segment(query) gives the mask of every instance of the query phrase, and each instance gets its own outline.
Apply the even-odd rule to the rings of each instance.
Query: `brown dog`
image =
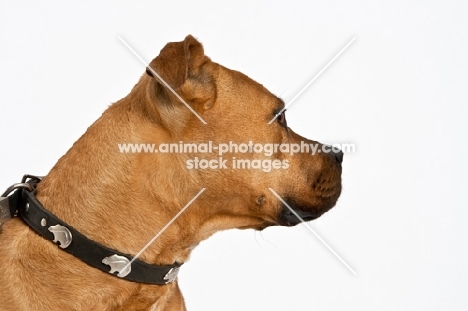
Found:
[[[90,239],[112,249],[134,256],[203,188],[207,188],[138,258],[148,264],[164,266],[187,261],[191,251],[198,243],[218,231],[233,228],[251,228],[259,230],[276,225],[292,226],[301,222],[269,188],[273,190],[305,220],[315,219],[335,205],[341,190],[341,152],[293,154],[277,150],[271,157],[259,152],[234,150],[222,155],[224,165],[217,152],[194,151],[190,153],[120,152],[118,146],[124,143],[153,143],[157,145],[172,143],[211,143],[215,146],[228,142],[270,144],[311,144],[316,143],[297,135],[287,127],[284,112],[271,124],[267,124],[284,106],[283,102],[263,87],[240,72],[231,70],[211,61],[204,53],[202,45],[190,35],[181,42],[168,43],[150,65],[152,69],[142,76],[129,95],[111,106],[102,115],[59,161],[50,172],[37,186],[37,198],[45,208]],[[61,249],[35,232],[20,219],[14,218],[4,224],[0,240],[0,280],[1,294],[0,311],[79,310],[185,310],[184,302],[176,281],[163,285],[146,284],[125,280],[92,267]],[[155,72],[182,97],[207,124],[203,124],[159,79]],[[218,163],[216,168],[194,168],[195,158]],[[266,160],[275,163],[269,171],[255,166]],[[249,170],[245,165],[248,161],[252,165]],[[242,165],[235,161],[244,160]]]

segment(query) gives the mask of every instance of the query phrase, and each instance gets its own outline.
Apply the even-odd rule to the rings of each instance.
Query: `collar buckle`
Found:
[[[36,189],[29,183],[33,182],[38,183],[41,179],[41,177],[34,176],[30,175],[24,175],[22,179],[21,183],[16,183],[7,188],[0,197],[0,228],[4,223],[8,221],[12,218],[17,217],[19,213],[19,209],[17,207],[18,196],[10,195],[15,192],[19,189],[24,189],[30,192],[32,192]]]

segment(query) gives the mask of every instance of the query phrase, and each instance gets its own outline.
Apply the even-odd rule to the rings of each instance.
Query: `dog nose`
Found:
[[[331,153],[331,154],[334,158],[337,163],[341,164],[343,161],[344,154],[343,154],[342,150],[335,147],[333,147]]]

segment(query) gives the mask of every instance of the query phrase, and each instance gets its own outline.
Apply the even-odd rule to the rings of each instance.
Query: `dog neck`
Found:
[[[118,144],[139,143],[159,143],[171,138],[161,125],[154,121],[159,119],[146,96],[137,95],[143,93],[138,88],[146,87],[144,77],[130,95],[110,107],[87,131],[59,161],[38,186],[37,197],[47,209],[91,239],[109,247],[134,255],[163,228],[170,220],[191,198],[188,194],[196,194],[199,189],[189,189],[185,180],[194,176],[174,175],[173,172],[185,172],[180,167],[182,163],[169,154],[159,158],[150,153],[121,153]],[[181,227],[176,220],[139,258],[152,264],[165,265],[186,261],[192,248],[199,242],[189,228]]]

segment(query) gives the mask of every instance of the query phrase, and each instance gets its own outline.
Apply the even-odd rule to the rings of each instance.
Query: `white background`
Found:
[[[288,124],[302,135],[327,143],[344,142],[356,144],[357,153],[345,155],[343,177],[344,191],[335,209],[310,225],[358,272],[356,277],[344,266],[304,227],[267,229],[261,233],[235,230],[218,234],[200,245],[181,271],[179,279],[189,310],[468,310],[468,276],[466,176],[468,98],[467,87],[467,3],[462,1],[359,1],[232,1],[228,3],[204,1],[23,1],[0,1],[0,186],[5,188],[26,173],[46,174],[56,161],[109,105],[127,94],[144,71],[143,67],[118,39],[121,35],[147,60],[151,60],[168,41],[181,41],[189,32],[204,43],[206,55],[225,66],[242,71],[286,100],[292,98],[354,35],[357,39],[288,110]]]

